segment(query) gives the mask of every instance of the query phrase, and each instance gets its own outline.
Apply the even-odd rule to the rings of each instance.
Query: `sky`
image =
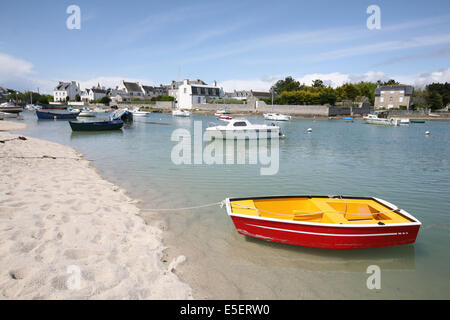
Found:
[[[420,87],[432,82],[450,82],[450,0],[406,1],[402,0],[378,1],[373,0],[305,1],[298,0],[258,1],[202,1],[155,1],[151,0],[105,1],[48,0],[32,1],[15,0],[2,3],[0,13],[0,86],[20,90],[30,90],[51,93],[58,81],[79,81],[82,88],[100,84],[107,87],[116,87],[122,79],[149,85],[169,84],[172,80],[201,79],[210,84],[214,80],[227,91],[238,90],[268,90],[277,80],[290,76],[308,85],[315,79],[321,79],[327,84],[335,87],[347,82],[372,81],[393,79]],[[66,12],[71,4],[80,8],[80,29],[69,29],[66,24],[74,12]],[[370,5],[377,5],[380,10],[380,29],[368,28],[367,21],[372,22],[373,11],[367,12]]]

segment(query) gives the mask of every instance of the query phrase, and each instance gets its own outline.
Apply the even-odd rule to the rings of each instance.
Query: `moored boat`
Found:
[[[18,118],[19,114],[17,113],[0,112],[0,119],[11,118]]]
[[[110,120],[121,120],[125,122],[132,122],[133,120],[133,113],[126,108],[125,109],[121,109],[114,111],[110,117]]]
[[[11,103],[6,102],[1,104],[0,105],[0,112],[13,113],[18,113],[23,112],[24,108],[23,107],[11,104]]]
[[[218,109],[220,110],[216,110],[214,114],[217,117],[224,116],[228,116],[231,114],[224,109]]]
[[[145,117],[150,115],[151,113],[152,112],[142,111],[141,112],[140,108],[136,108],[132,111],[133,115],[133,116],[140,117]]]
[[[391,125],[396,126],[400,125],[400,119],[398,118],[388,118],[388,112],[386,111],[376,111],[372,114],[369,114],[364,116],[363,118],[365,122],[369,124],[384,125]]]
[[[85,107],[83,108],[82,108],[80,113],[79,116],[80,117],[95,117],[97,116],[97,112],[86,107]]]
[[[192,113],[188,111],[183,109],[174,109],[176,110],[172,110],[172,115],[174,116],[189,117],[191,114]]]
[[[284,137],[281,132],[280,127],[274,125],[256,124],[251,124],[248,120],[244,119],[235,119],[229,120],[221,119],[228,123],[225,125],[214,126],[206,128],[206,134],[215,139],[239,139],[237,140],[246,139],[269,139],[280,138]]]
[[[36,110],[36,114],[39,120],[40,119],[76,119],[80,112],[79,110],[71,110],[47,109],[39,109],[41,110]]]
[[[414,217],[405,211],[386,201],[376,198],[337,196],[305,196],[284,196],[241,198],[229,198],[225,200],[227,212],[239,233],[248,236],[271,241],[302,246],[331,249],[350,249],[384,247],[415,243],[421,223]]]
[[[100,131],[113,130],[117,130],[121,129],[124,123],[122,120],[113,120],[109,121],[88,122],[76,121],[69,121],[69,123],[73,131]]]
[[[266,113],[268,114],[263,114],[263,115],[266,120],[281,121],[289,121],[291,118],[291,116],[282,114],[274,113]]]

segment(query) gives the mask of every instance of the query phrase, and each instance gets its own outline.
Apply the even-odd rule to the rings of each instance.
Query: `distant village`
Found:
[[[190,109],[195,104],[203,104],[220,99],[225,99],[238,100],[235,102],[243,102],[250,98],[267,98],[271,96],[271,92],[249,91],[244,91],[224,92],[223,88],[218,87],[216,80],[210,85],[199,79],[193,80],[186,79],[182,81],[172,81],[170,85],[150,86],[144,85],[137,82],[131,82],[122,80],[119,85],[114,88],[104,88],[100,83],[96,86],[82,91],[78,82],[74,81],[68,82],[61,82],[54,88],[53,99],[56,102],[78,101],[87,102],[100,102],[105,96],[113,104],[128,102],[135,102],[137,103],[149,100],[173,101],[183,106],[183,108]]]
[[[115,88],[106,88],[99,83],[94,87],[81,90],[79,82],[75,81],[64,82],[60,81],[53,90],[53,96],[47,95],[41,95],[29,92],[17,97],[12,90],[0,87],[0,101],[17,100],[21,102],[30,103],[33,99],[36,103],[49,104],[73,102],[84,104],[100,103],[109,104],[145,103],[159,101],[171,101],[174,107],[191,109],[195,106],[214,103],[231,104],[247,104],[256,107],[258,103],[295,106],[314,105],[335,106],[370,107],[376,109],[392,109],[407,110],[420,108],[447,111],[450,103],[450,83],[442,84],[438,83],[429,85],[424,89],[416,89],[410,85],[404,85],[392,80],[385,82],[361,82],[356,84],[348,83],[336,88],[324,85],[322,80],[315,80],[310,86],[302,84],[287,76],[284,80],[279,80],[269,91],[241,90],[226,92],[213,81],[210,85],[199,79],[193,80],[173,81],[167,85],[151,86],[129,81],[122,80]]]

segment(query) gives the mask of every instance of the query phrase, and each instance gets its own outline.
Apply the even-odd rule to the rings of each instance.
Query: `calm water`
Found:
[[[155,114],[148,118],[139,119],[121,132],[97,133],[72,133],[66,121],[38,121],[33,113],[25,113],[25,121],[30,125],[25,134],[69,145],[86,155],[104,177],[128,190],[131,196],[140,199],[142,208],[179,208],[217,202],[227,197],[290,194],[337,194],[379,197],[395,204],[417,217],[423,224],[416,243],[408,246],[350,251],[333,251],[289,246],[247,238],[237,234],[225,211],[217,206],[195,210],[160,212],[168,228],[165,238],[169,259],[183,253],[189,260],[179,268],[178,275],[193,286],[197,298],[289,299],[316,298],[347,299],[450,298],[450,228],[449,224],[450,190],[450,122],[435,121],[398,127],[369,126],[360,121],[349,123],[339,120],[295,120],[280,124],[287,138],[280,143],[280,166],[277,175],[260,176],[260,165],[174,165],[171,160],[172,148],[178,144],[170,139],[174,129],[183,128],[193,131],[193,120],[202,120],[204,129],[211,122],[217,122],[214,117],[195,115],[190,118],[173,118],[169,115]],[[369,290],[366,285],[367,269],[371,264],[381,267],[381,290]],[[253,123],[263,123],[263,118],[247,117]],[[149,221],[153,216],[145,210],[142,215]],[[313,133],[305,133],[310,126]],[[425,137],[427,129],[432,133]]]

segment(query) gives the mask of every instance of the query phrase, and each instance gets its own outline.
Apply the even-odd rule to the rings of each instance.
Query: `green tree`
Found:
[[[271,90],[273,90],[276,94],[280,95],[282,92],[287,91],[295,91],[300,89],[300,83],[289,76],[282,80],[277,81],[274,86],[272,86]]]
[[[447,83],[435,83],[429,84],[426,88],[427,92],[431,92],[433,91],[439,93],[442,97],[443,101],[442,101],[444,106],[448,105],[450,102],[450,83],[445,82]]]
[[[311,82],[313,82],[312,87],[317,88],[323,88],[324,86],[323,81],[319,79],[314,80]]]
[[[357,86],[353,84],[349,83],[347,83],[341,86],[342,90],[342,99],[344,99],[354,101],[357,96],[361,94],[360,93]]]
[[[81,100],[81,98],[79,94],[78,93],[75,97],[75,101],[80,102]]]
[[[105,96],[101,98],[99,102],[104,104],[107,105],[111,102],[111,98],[107,96]]]
[[[430,108],[433,110],[441,109],[443,106],[443,101],[442,97],[439,93],[435,91],[430,91],[427,97],[427,102]]]
[[[371,105],[374,105],[375,95],[375,89],[377,88],[377,84],[376,83],[368,82],[361,82],[357,84],[356,85],[357,89],[358,87],[359,95],[364,96],[368,98]]]

